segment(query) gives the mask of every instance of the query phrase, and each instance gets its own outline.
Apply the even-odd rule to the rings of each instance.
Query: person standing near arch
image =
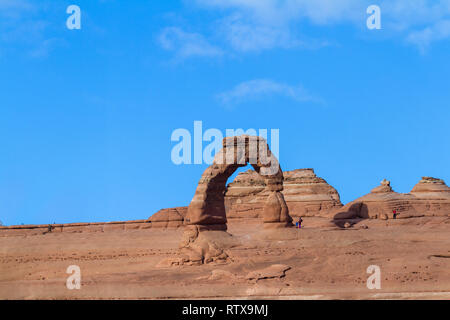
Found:
[[[298,220],[296,223],[296,227],[300,229],[301,229],[301,225],[303,221],[303,220],[300,216]]]

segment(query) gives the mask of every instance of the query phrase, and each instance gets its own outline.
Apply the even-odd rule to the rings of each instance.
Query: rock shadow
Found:
[[[362,202],[358,202],[353,204],[345,211],[341,211],[334,215],[333,219],[333,223],[338,227],[343,229],[348,227],[348,223],[352,227],[363,220],[369,218],[369,213],[368,208],[366,204]]]

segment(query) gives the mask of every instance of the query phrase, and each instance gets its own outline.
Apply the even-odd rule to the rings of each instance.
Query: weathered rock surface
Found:
[[[439,179],[431,177],[422,177],[422,179],[415,185],[411,191],[411,193],[415,194],[416,196],[420,196],[420,193],[425,193],[429,194],[427,196],[431,195],[432,194],[435,196],[443,195],[445,197],[448,192],[450,192],[450,189],[445,183],[442,179]]]
[[[397,218],[405,218],[427,216],[450,216],[450,189],[443,180],[427,177],[423,177],[421,181],[414,187],[410,193],[400,193],[394,192],[390,186],[389,181],[383,180],[380,186],[373,189],[370,193],[351,202],[330,214],[336,219],[363,218],[380,219],[385,220],[394,218],[393,210],[397,213]]]
[[[96,233],[133,230],[142,229],[150,229],[152,225],[149,220],[133,220],[129,221],[102,222],[84,223],[53,224],[39,225],[22,225],[4,226],[0,227],[0,237],[19,236],[47,235],[61,233]]]
[[[280,264],[275,264],[260,270],[253,271],[247,274],[246,279],[251,280],[269,279],[274,278],[281,278],[285,276],[285,272],[291,269],[291,267],[286,265]]]
[[[414,186],[410,193],[415,198],[413,204],[416,211],[422,213],[426,216],[450,216],[450,189],[443,180],[430,177],[422,177],[418,184]]]
[[[313,169],[299,169],[291,171],[287,171],[283,173],[284,177],[282,193],[288,207],[290,216],[326,216],[326,214],[342,206],[338,192],[322,178],[316,176]],[[264,180],[253,170],[249,170],[238,175],[233,182],[228,185],[225,197],[226,214],[228,218],[256,218],[261,216],[264,202],[267,197]]]
[[[393,190],[391,186],[390,185],[390,181],[389,181],[385,179],[381,182],[380,186],[378,186],[371,190],[371,193],[382,193],[393,192]]]
[[[176,207],[174,208],[162,209],[152,215],[149,219],[153,227],[158,228],[175,228],[183,226],[184,220],[187,213],[187,207]]]
[[[225,247],[230,259],[224,264],[215,263],[199,266],[186,266],[180,261],[178,266],[162,268],[156,266],[164,259],[175,257],[184,231],[180,228],[163,229],[159,228],[87,233],[62,232],[46,235],[39,234],[27,236],[0,237],[0,299],[37,299],[41,300],[94,299],[207,299],[381,299],[450,299],[450,237],[450,217],[427,217],[386,221],[372,220],[363,221],[370,228],[359,231],[359,223],[344,231],[322,226],[323,218],[307,217],[304,222],[308,227],[304,229],[262,229],[262,222],[246,224],[237,222],[229,223],[228,229],[232,236],[224,237],[221,242],[238,239],[240,244]],[[367,266],[382,263],[382,290],[367,290]],[[81,290],[68,290],[66,286],[67,277],[66,270],[69,265],[79,265],[82,273]],[[290,240],[263,240],[255,236],[264,231],[275,233],[295,232],[299,235]],[[291,267],[281,278],[282,272],[260,272],[275,263]],[[256,280],[246,280],[248,274],[257,271],[259,276],[276,276],[272,278]],[[209,238],[216,242],[215,232]]]

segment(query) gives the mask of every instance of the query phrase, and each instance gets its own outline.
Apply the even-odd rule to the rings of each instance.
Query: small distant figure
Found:
[[[397,214],[398,215],[396,210],[393,210],[393,219],[396,219],[397,218]]]
[[[303,220],[300,216],[299,219],[296,223],[296,227],[300,229],[302,224]]]

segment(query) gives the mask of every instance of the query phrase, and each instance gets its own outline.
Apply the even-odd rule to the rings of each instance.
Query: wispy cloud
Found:
[[[220,56],[224,53],[221,49],[211,44],[200,34],[186,32],[179,28],[175,27],[168,27],[163,30],[159,36],[159,42],[164,50],[174,51],[177,59],[184,59],[192,57],[213,57]]]
[[[321,39],[311,39],[301,32],[300,22],[309,19],[313,24],[322,25],[346,21],[355,21],[363,15],[365,8],[361,0],[343,0],[339,1],[329,0],[317,0],[313,1],[301,0],[280,1],[276,0],[195,0],[195,4],[201,8],[212,10],[218,10],[223,13],[223,18],[217,21],[221,35],[235,51],[246,52],[255,52],[277,48],[289,49],[296,48],[316,48],[328,45],[329,41]]]
[[[38,5],[30,0],[0,0],[0,46],[2,47],[4,55],[11,54],[25,54],[27,57],[38,58],[46,57],[55,48],[65,42],[54,35],[49,35],[52,30],[52,22],[47,18],[45,10],[48,7],[42,3]]]
[[[255,79],[238,84],[231,90],[218,94],[217,97],[222,104],[229,106],[239,104],[251,100],[257,100],[272,96],[282,96],[293,100],[297,102],[304,102],[323,103],[322,99],[311,95],[301,85],[293,86],[277,82],[267,79]]]
[[[270,49],[277,47],[288,49],[302,45],[302,41],[295,37],[287,26],[281,25],[252,24],[245,21],[245,18],[240,14],[235,14],[225,18],[221,22],[220,30],[224,34],[225,38],[234,50],[244,52],[258,51]]]
[[[296,48],[318,48],[329,44],[330,39],[311,39],[302,32],[303,23],[319,27],[331,27],[340,24],[349,24],[360,30],[365,28],[367,15],[366,8],[370,5],[375,3],[371,0],[259,0],[186,0],[187,3],[201,9],[213,11],[220,16],[213,22],[217,27],[218,32],[214,37],[225,40],[220,45],[222,51],[255,52],[277,48],[291,49]],[[423,53],[433,42],[450,39],[450,35],[447,32],[446,21],[450,20],[450,0],[381,0],[376,3],[381,7],[384,35],[388,38],[401,39],[406,43],[416,45]]]
[[[43,58],[48,57],[51,51],[57,47],[65,46],[66,42],[62,39],[58,38],[51,38],[42,41],[33,49],[29,51],[29,56],[33,58]]]
[[[357,20],[365,10],[370,2],[369,0],[317,0],[313,1],[309,0],[216,0],[194,0],[197,5],[207,8],[226,10],[243,13],[249,20],[255,23],[278,25],[289,23],[293,21],[306,18],[316,24],[328,24],[336,22],[342,22],[342,20]]]
[[[0,0],[0,16],[13,18],[16,17],[22,13],[20,12],[27,11],[33,9],[33,6],[29,1],[25,0]]]
[[[432,42],[446,39],[450,39],[450,20],[444,20],[440,21],[432,26],[419,31],[415,31],[409,34],[407,38],[407,41],[417,46],[422,54],[426,52],[430,46]]]

